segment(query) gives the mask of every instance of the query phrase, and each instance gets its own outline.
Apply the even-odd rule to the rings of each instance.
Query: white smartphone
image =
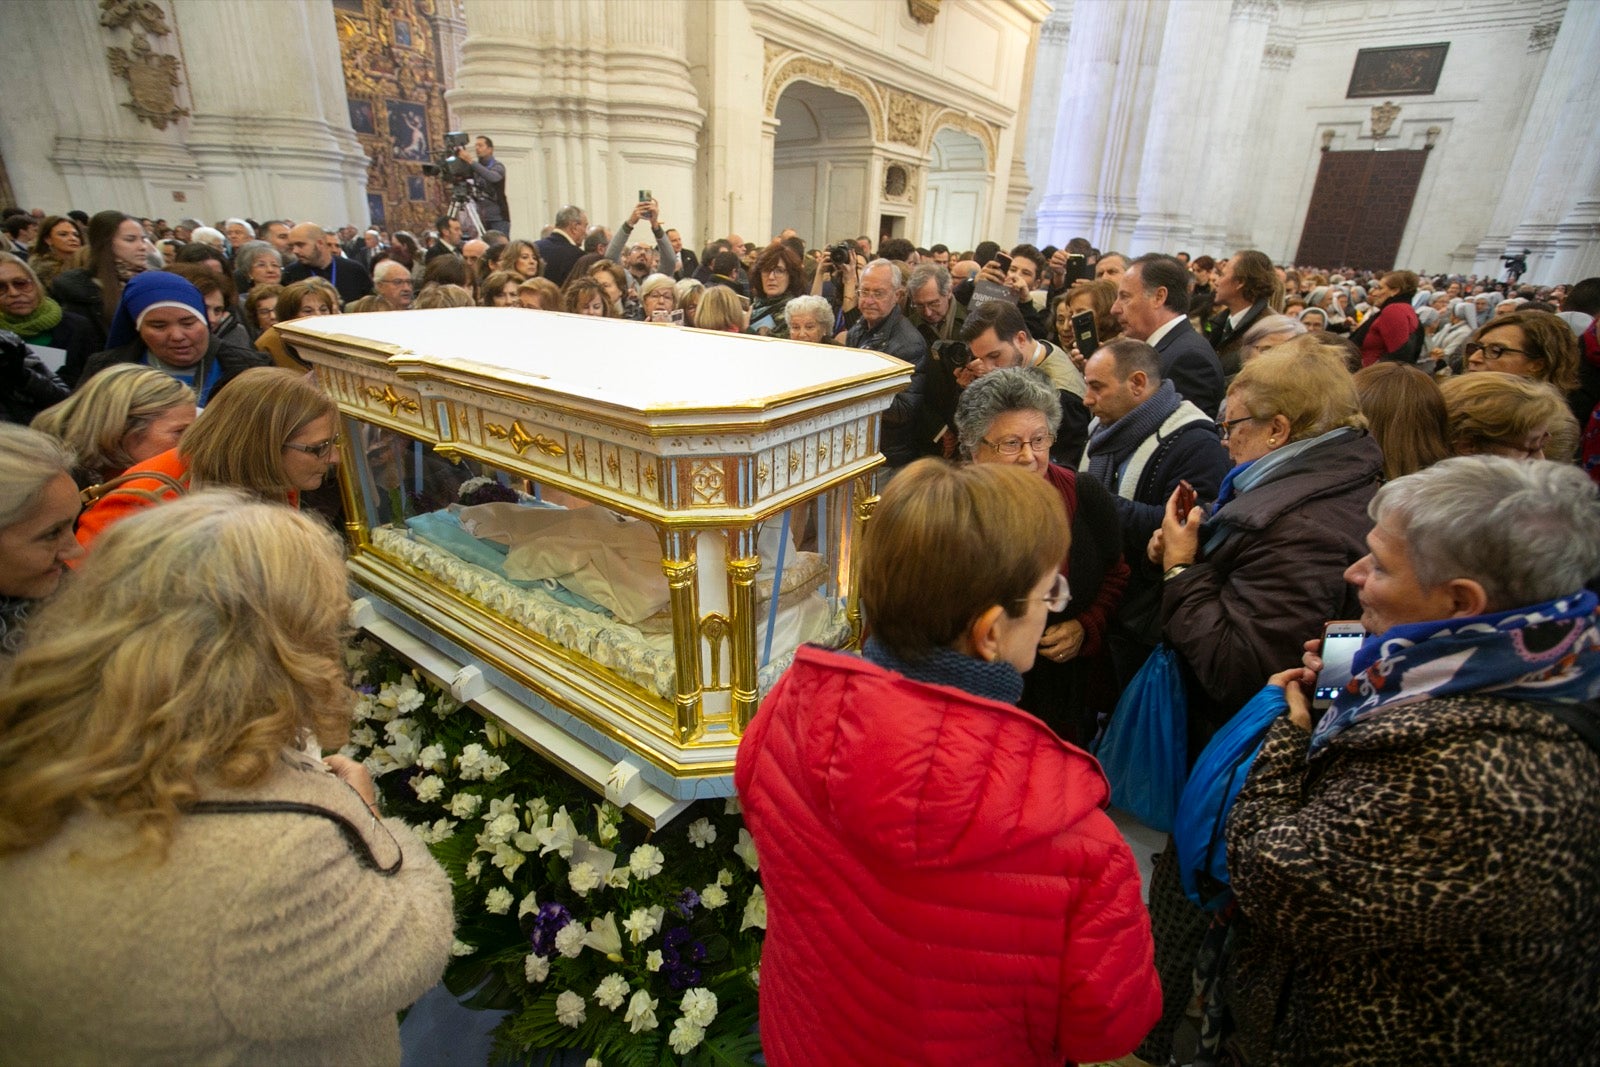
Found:
[[[1337,694],[1352,678],[1352,659],[1368,635],[1359,621],[1333,621],[1325,626],[1320,655],[1323,661],[1323,667],[1317,678],[1312,703],[1314,709],[1328,708]]]

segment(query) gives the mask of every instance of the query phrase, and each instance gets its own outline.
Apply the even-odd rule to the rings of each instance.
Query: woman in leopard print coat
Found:
[[[1579,470],[1552,463],[1467,456],[1391,483],[1373,500],[1370,552],[1346,576],[1358,587],[1369,640],[1355,659],[1356,674],[1312,732],[1303,692],[1321,665],[1316,655],[1272,680],[1286,687],[1291,711],[1271,727],[1227,824],[1230,876],[1242,917],[1227,993],[1240,1058],[1252,1064],[1600,1064],[1600,757],[1580,729],[1600,727],[1600,608],[1583,584],[1600,571],[1600,504]]]

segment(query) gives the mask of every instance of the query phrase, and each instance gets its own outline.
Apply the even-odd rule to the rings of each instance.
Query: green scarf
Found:
[[[62,322],[63,312],[58,302],[49,296],[43,296],[35,310],[27,316],[15,319],[0,310],[0,329],[11,331],[26,340],[53,329]]]

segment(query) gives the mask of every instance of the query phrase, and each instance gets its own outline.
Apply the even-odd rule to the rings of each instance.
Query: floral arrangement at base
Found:
[[[755,851],[734,799],[700,802],[654,834],[487,720],[460,704],[392,653],[367,639],[352,645],[346,657],[358,693],[350,743],[341,751],[365,763],[377,781],[386,811],[410,822],[454,881],[457,936],[444,984],[469,1007],[510,1011],[495,1032],[496,1062],[536,1062],[547,1050],[576,1049],[588,1053],[590,1067],[745,1065],[761,1052],[755,1024],[760,951],[767,915]]]

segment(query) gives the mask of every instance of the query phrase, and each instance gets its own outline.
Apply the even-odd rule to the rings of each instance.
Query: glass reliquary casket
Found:
[[[804,642],[844,648],[859,638],[851,547],[870,512],[880,416],[912,368],[890,357],[852,349],[521,309],[465,308],[307,318],[280,325],[281,332],[338,403],[342,415],[341,479],[359,624],[523,741],[655,826],[700,797],[729,795],[737,742],[757,704]]]

